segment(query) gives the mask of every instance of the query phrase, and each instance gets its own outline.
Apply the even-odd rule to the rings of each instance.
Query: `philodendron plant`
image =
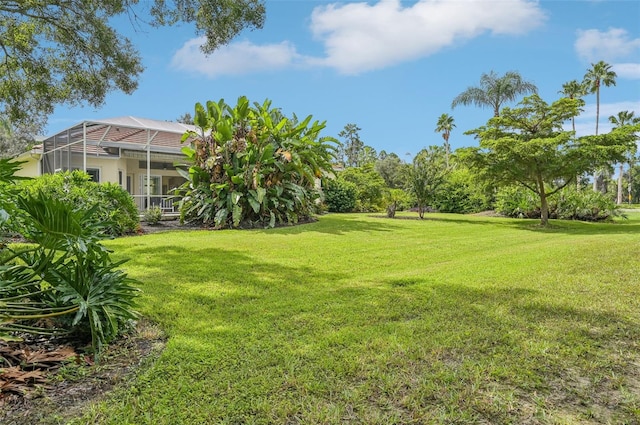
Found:
[[[0,340],[18,339],[21,333],[51,333],[79,331],[90,335],[94,352],[98,354],[102,346],[112,340],[126,322],[137,317],[134,307],[134,300],[138,292],[132,279],[118,268],[124,262],[113,262],[106,248],[99,243],[105,238],[105,224],[94,218],[95,208],[85,210],[77,209],[71,204],[55,198],[42,191],[15,197],[14,176],[16,164],[6,160],[0,160],[0,227],[3,231],[21,235],[27,243],[3,243],[0,247]]]

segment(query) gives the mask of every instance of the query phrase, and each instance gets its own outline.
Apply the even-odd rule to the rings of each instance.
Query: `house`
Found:
[[[18,160],[26,161],[19,175],[33,177],[48,173],[72,170],[82,170],[88,173],[94,181],[117,183],[132,195],[140,211],[144,211],[151,206],[158,206],[167,214],[178,212],[172,201],[172,190],[182,184],[184,180],[176,170],[176,164],[184,163],[187,159],[180,150],[184,145],[181,140],[186,131],[198,129],[194,126],[175,122],[169,122],[128,116],[102,120],[85,121],[45,138],[40,145],[18,157]]]

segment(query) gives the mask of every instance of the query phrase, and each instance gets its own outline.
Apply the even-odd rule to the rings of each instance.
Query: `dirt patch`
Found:
[[[136,370],[142,365],[156,358],[165,346],[165,339],[158,327],[146,321],[140,321],[134,329],[106,348],[99,362],[94,364],[85,356],[81,356],[82,361],[78,362],[76,358],[49,370],[41,370],[45,378],[43,382],[35,382],[23,392],[0,392],[0,423],[7,425],[20,425],[28,423],[37,423],[41,424],[56,423],[80,415],[82,410],[87,404],[99,401],[117,385],[126,385],[135,375]],[[66,341],[57,342],[49,340],[46,344],[38,344],[49,350],[58,350],[65,345]],[[30,343],[32,349],[42,349]]]

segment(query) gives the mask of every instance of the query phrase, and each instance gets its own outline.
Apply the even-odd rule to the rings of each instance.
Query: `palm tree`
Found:
[[[587,94],[587,90],[584,84],[580,83],[576,80],[572,80],[562,85],[562,89],[558,93],[563,95],[567,98],[572,99],[579,99]],[[575,117],[572,117],[572,129],[575,134]]]
[[[451,131],[456,127],[454,122],[454,118],[448,114],[444,113],[438,118],[437,125],[435,132],[443,133],[441,134],[445,142],[444,144],[445,148],[446,160],[446,166],[448,169],[449,165],[450,147],[449,140]]]
[[[608,87],[616,84],[615,79],[617,76],[615,72],[610,70],[612,66],[603,61],[599,61],[598,63],[592,64],[592,66],[584,76],[583,83],[588,93],[596,93],[596,126],[595,135],[598,135],[599,124],[600,87],[603,85]],[[597,171],[594,176],[593,189],[595,192],[598,188],[598,181],[602,173]]]
[[[500,107],[506,102],[515,101],[519,95],[523,95],[529,93],[537,93],[537,87],[532,83],[525,81],[519,73],[514,71],[507,72],[504,76],[500,77],[492,70],[489,74],[483,73],[480,80],[480,87],[470,87],[455,98],[452,102],[452,108],[460,104],[467,105],[473,104],[480,107],[489,107],[493,108],[494,116],[498,118]]]
[[[614,125],[614,129],[626,125],[630,125],[640,123],[640,117],[635,117],[634,111],[621,111],[615,116],[610,116],[609,119],[610,123]],[[621,162],[619,165],[619,172],[617,186],[617,203],[618,205],[622,204],[622,185],[623,169],[623,165]],[[632,164],[633,152],[629,152],[629,171],[631,171]],[[629,175],[630,178],[630,172]]]
[[[610,70],[611,66],[603,61],[601,61],[595,64],[592,63],[592,67],[587,72],[584,77],[583,83],[588,93],[596,93],[596,128],[595,135],[598,135],[599,119],[600,89],[601,85],[608,87],[616,84],[615,78],[618,76],[615,72]]]

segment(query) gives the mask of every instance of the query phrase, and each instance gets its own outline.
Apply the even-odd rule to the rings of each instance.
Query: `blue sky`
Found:
[[[48,135],[85,120],[129,115],[160,120],[175,120],[187,111],[192,113],[195,103],[223,98],[232,105],[240,95],[259,102],[269,99],[287,115],[310,116],[328,123],[324,135],[336,137],[348,122],[358,124],[362,141],[380,151],[394,152],[407,160],[425,146],[442,143],[442,137],[434,131],[439,114],[451,113],[457,125],[449,140],[453,148],[477,145],[477,141],[462,132],[484,125],[492,111],[469,106],[450,107],[453,98],[470,86],[478,85],[482,72],[518,71],[524,78],[536,84],[543,99],[549,102],[556,100],[564,82],[574,79],[581,80],[591,63],[603,60],[611,64],[618,75],[616,86],[601,88],[600,133],[609,129],[607,117],[627,109],[640,116],[640,2],[633,0],[618,1],[438,0],[405,1],[391,0],[376,1],[266,0],[267,17],[263,30],[245,31],[229,44],[208,57],[201,55],[195,29],[187,25],[158,29],[142,26],[133,27],[126,18],[116,24],[138,47],[146,69],[134,94],[110,93],[103,108],[79,107],[59,107],[49,119]],[[585,111],[577,121],[578,134],[592,134],[595,130],[595,95],[588,95]]]

